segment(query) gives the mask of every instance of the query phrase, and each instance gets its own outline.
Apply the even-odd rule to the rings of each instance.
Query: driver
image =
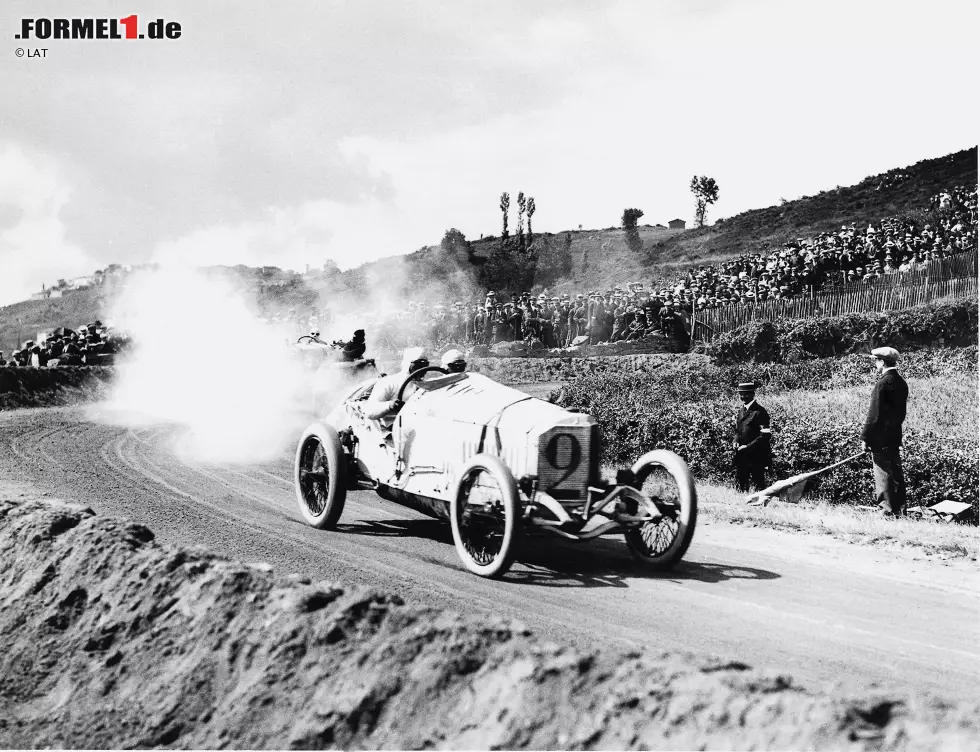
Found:
[[[409,375],[415,371],[428,366],[429,362],[425,349],[421,347],[411,347],[404,350],[401,368],[400,372],[379,379],[373,388],[365,410],[365,414],[367,418],[380,421],[384,429],[390,429],[395,416],[402,406],[404,402],[397,399],[398,390]]]
[[[359,329],[354,331],[353,338],[349,341],[344,343],[342,352],[344,361],[348,362],[352,362],[362,358],[366,350],[365,333],[363,329]]]
[[[465,371],[466,367],[465,357],[461,351],[457,349],[449,349],[442,357],[441,361],[442,367],[452,373],[461,373]]]

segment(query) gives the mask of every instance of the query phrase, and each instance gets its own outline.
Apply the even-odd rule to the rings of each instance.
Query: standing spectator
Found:
[[[867,419],[861,437],[865,449],[872,452],[873,473],[877,503],[886,517],[897,517],[904,514],[905,500],[905,483],[900,452],[902,437],[902,425],[906,416],[908,385],[902,376],[897,372],[898,351],[891,347],[880,347],[871,351],[879,378],[873,391]]]
[[[526,308],[525,319],[523,327],[524,338],[527,340],[534,338],[542,341],[542,329],[539,309],[532,303],[528,303]]]
[[[576,338],[586,333],[587,314],[583,294],[579,293],[577,296],[576,302],[569,315],[569,322],[566,346],[571,346]]]
[[[560,301],[556,310],[555,321],[555,333],[556,347],[562,347],[566,346],[569,327],[569,317],[570,309],[568,301],[564,299]]]
[[[35,344],[30,348],[28,365],[32,367],[40,368],[47,366],[47,359],[40,346]]]
[[[524,313],[520,303],[516,301],[509,311],[508,320],[509,329],[508,332],[508,341],[518,341],[523,340],[524,336],[523,326],[524,318]]]
[[[487,315],[484,309],[474,305],[474,309],[471,315],[472,319],[472,327],[474,341],[478,344],[488,344],[486,333],[486,325]]]
[[[0,351],[0,367],[6,366],[8,362],[4,359],[3,355],[3,351]]]
[[[771,435],[771,425],[769,413],[755,399],[757,384],[753,382],[742,382],[737,385],[738,394],[743,404],[738,413],[735,426],[734,457],[737,487],[743,492],[750,491],[750,481],[756,492],[766,487],[765,472],[772,462]]]

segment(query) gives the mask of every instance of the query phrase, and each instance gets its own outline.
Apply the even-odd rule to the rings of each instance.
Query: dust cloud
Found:
[[[144,426],[150,423],[175,423],[184,427],[174,445],[179,458],[188,463],[247,463],[267,461],[282,456],[299,424],[310,417],[309,371],[290,346],[290,330],[261,321],[247,292],[229,281],[208,276],[196,270],[174,267],[134,274],[112,306],[110,318],[114,326],[132,336],[133,347],[117,366],[117,377],[103,415],[129,426]]]

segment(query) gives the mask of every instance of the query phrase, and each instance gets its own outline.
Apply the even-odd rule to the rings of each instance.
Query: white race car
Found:
[[[697,515],[696,489],[685,460],[670,451],[655,450],[642,455],[631,468],[617,471],[615,482],[600,479],[599,427],[593,418],[532,397],[476,373],[451,373],[432,365],[407,376],[398,395],[406,401],[388,431],[381,422],[365,417],[365,408],[376,379],[357,385],[325,418],[310,425],[299,440],[295,461],[294,483],[300,511],[307,522],[316,528],[331,528],[339,521],[348,489],[374,489],[382,497],[450,521],[457,553],[468,570],[485,577],[501,577],[512,565],[523,535],[539,531],[575,541],[622,533],[633,556],[657,569],[669,568],[681,559],[692,541]]]

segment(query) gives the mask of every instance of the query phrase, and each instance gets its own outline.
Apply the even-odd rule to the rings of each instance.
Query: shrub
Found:
[[[927,304],[902,311],[852,313],[841,316],[809,319],[782,319],[775,321],[754,321],[720,336],[710,343],[701,346],[700,350],[720,363],[745,362],[791,362],[795,360],[828,357],[857,352],[868,352],[871,348],[886,344],[905,351],[942,346],[961,346],[976,345],[978,340],[978,304],[975,298]]]

